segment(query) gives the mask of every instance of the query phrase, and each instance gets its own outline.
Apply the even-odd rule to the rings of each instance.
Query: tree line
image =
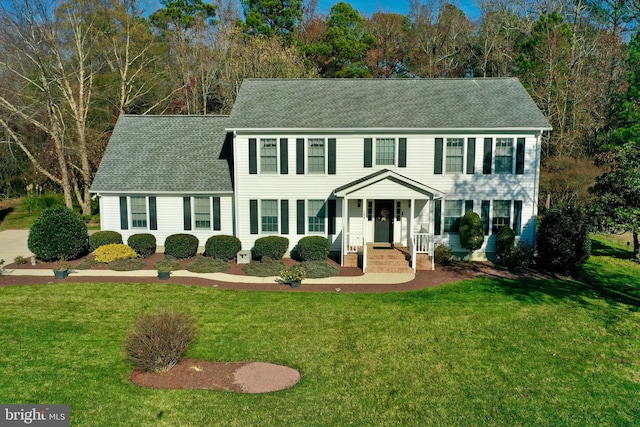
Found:
[[[612,167],[604,154],[630,136],[621,137],[625,111],[635,101],[629,91],[634,64],[629,58],[640,17],[640,0],[480,0],[478,18],[472,19],[454,4],[436,0],[411,0],[407,15],[380,11],[365,17],[346,2],[339,2],[325,15],[319,12],[317,0],[162,0],[158,10],[144,10],[136,0],[7,0],[0,7],[0,194],[10,196],[20,192],[28,184],[52,185],[63,190],[67,206],[77,203],[86,216],[91,211],[89,186],[119,114],[227,114],[244,78],[369,78],[518,77],[555,129],[542,139],[541,209],[557,204],[588,201],[595,178]]]

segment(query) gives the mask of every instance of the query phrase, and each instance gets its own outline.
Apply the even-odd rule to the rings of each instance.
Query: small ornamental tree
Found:
[[[468,250],[472,253],[477,250],[480,249],[484,241],[484,231],[481,218],[476,212],[466,212],[464,216],[460,220],[459,235],[460,233],[460,242],[462,247]]]
[[[496,258],[499,264],[503,264],[509,259],[514,250],[515,240],[515,234],[514,230],[509,227],[501,227],[496,237]]]
[[[33,224],[29,232],[28,241],[28,249],[39,259],[44,261],[65,260],[77,259],[87,253],[89,246],[89,238],[86,225],[79,214],[63,206],[54,206],[43,211]]]

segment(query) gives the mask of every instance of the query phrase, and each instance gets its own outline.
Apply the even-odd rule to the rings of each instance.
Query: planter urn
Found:
[[[171,272],[169,271],[158,271],[158,278],[161,280],[168,280],[170,277]]]
[[[54,278],[57,279],[63,279],[69,276],[69,271],[67,270],[54,270]]]

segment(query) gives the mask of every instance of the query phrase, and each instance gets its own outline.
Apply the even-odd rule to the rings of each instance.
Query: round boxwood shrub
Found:
[[[514,250],[515,240],[515,234],[514,230],[509,227],[501,227],[496,237],[496,258],[499,263],[504,264],[510,257]]]
[[[131,235],[127,240],[127,244],[138,253],[139,257],[146,258],[156,253],[157,246],[155,237],[153,234],[145,233]]]
[[[126,245],[122,244],[110,244],[99,247],[95,252],[95,261],[102,263],[110,263],[116,260],[135,258],[137,257],[137,253],[133,249]]]
[[[204,256],[219,259],[226,261],[234,259],[242,247],[240,240],[237,237],[228,235],[217,235],[209,238],[205,244],[205,250],[203,254]]]
[[[328,257],[330,249],[330,242],[327,238],[320,236],[309,236],[302,238],[297,244],[298,254],[302,261],[319,261],[326,260]]]
[[[453,257],[452,250],[447,245],[440,244],[435,247],[434,254],[434,260],[436,264],[443,265],[447,265],[452,262]]]
[[[288,249],[289,241],[286,237],[276,236],[266,236],[268,237],[263,237],[256,240],[254,246],[254,257],[259,260],[263,257],[268,257],[276,260],[281,259],[287,250]]]
[[[119,232],[113,231],[103,230],[105,231],[99,231],[89,236],[89,251],[92,252],[101,246],[109,244],[123,244],[122,236]]]
[[[472,252],[480,249],[484,241],[484,230],[481,218],[477,213],[469,211],[460,219],[459,236],[460,234],[460,243],[462,247]]]
[[[198,249],[199,241],[197,237],[189,234],[180,233],[168,236],[165,240],[165,255],[169,255],[179,259],[185,259],[190,258],[196,255]]]
[[[37,218],[30,229],[28,240],[28,248],[36,257],[44,261],[52,261],[62,259],[67,260],[76,259],[86,254],[89,246],[89,239],[86,225],[79,214],[63,206],[54,206],[43,211],[41,215]]]

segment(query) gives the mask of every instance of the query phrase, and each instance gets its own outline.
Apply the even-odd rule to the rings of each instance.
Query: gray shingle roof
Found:
[[[231,150],[229,138],[225,147],[226,134],[225,129],[230,119],[226,116],[140,116],[126,115],[120,117],[116,125],[98,171],[91,186],[91,192],[221,192],[232,191],[231,173],[226,150]]]
[[[516,78],[463,79],[250,79],[244,80],[232,112],[229,129],[279,128],[288,129],[315,129],[319,128],[338,129],[501,129],[519,128],[550,130],[551,126],[524,88]]]

